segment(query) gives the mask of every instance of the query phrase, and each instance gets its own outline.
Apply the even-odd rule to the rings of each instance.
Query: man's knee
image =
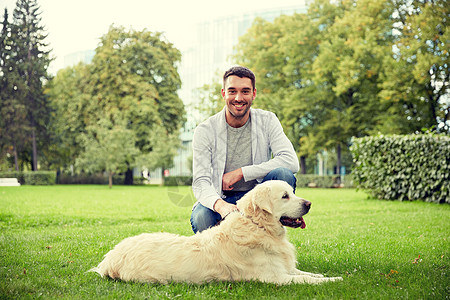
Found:
[[[265,177],[263,181],[274,180],[282,180],[286,182],[293,187],[294,191],[296,187],[296,180],[295,176],[292,172],[292,171],[286,168],[277,168],[268,173]]]
[[[213,226],[220,220],[220,214],[217,213],[205,207],[199,203],[193,210],[191,215],[191,219],[190,219],[193,232],[195,233],[200,232]]]

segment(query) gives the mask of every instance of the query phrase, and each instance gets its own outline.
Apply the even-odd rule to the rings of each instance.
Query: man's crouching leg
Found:
[[[292,171],[286,168],[277,168],[268,173],[264,178],[262,182],[268,181],[271,180],[282,180],[286,182],[293,187],[294,192],[295,192],[296,186],[296,178],[292,172]]]
[[[195,233],[200,232],[211,227],[215,226],[221,219],[220,213],[215,212],[199,203],[192,209],[191,219],[190,219],[193,232]]]

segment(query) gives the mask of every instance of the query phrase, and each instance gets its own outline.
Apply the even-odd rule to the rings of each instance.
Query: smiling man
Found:
[[[226,71],[223,77],[223,88],[221,93],[226,105],[223,110],[200,124],[194,131],[193,146],[193,181],[192,188],[197,201],[194,205],[191,217],[192,230],[196,233],[215,225],[230,213],[237,210],[236,203],[242,196],[257,184],[269,180],[283,180],[290,184],[295,191],[296,181],[294,174],[299,170],[298,158],[291,143],[284,133],[278,118],[271,112],[251,108],[252,104],[256,97],[255,75],[248,68],[237,66]]]

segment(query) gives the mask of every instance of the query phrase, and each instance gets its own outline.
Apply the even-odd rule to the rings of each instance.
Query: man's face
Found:
[[[226,79],[224,88],[222,90],[222,96],[226,103],[227,109],[227,121],[231,126],[236,125],[240,126],[244,125],[248,118],[251,106],[253,101],[256,96],[256,89],[253,89],[252,83],[250,79],[245,77],[241,78],[237,76],[232,75]]]

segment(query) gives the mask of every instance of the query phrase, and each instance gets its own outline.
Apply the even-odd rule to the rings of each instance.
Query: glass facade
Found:
[[[191,108],[198,98],[198,89],[204,85],[213,83],[214,78],[220,80],[224,71],[233,65],[231,57],[235,52],[234,47],[239,43],[239,37],[246,33],[253,23],[257,16],[271,22],[278,17],[282,15],[291,15],[295,13],[305,13],[307,9],[306,3],[298,6],[250,12],[245,14],[225,17],[218,19],[197,24],[196,31],[192,46],[187,50],[183,52],[182,62],[179,70],[182,81],[182,88],[179,93],[180,97],[185,104],[188,115],[188,121],[186,125],[186,130],[190,130],[201,121],[202,116],[196,115],[196,112]]]
[[[64,67],[74,66],[81,62],[88,64],[91,62],[95,54],[95,50],[87,50],[85,51],[80,51],[69,54],[64,57]]]

